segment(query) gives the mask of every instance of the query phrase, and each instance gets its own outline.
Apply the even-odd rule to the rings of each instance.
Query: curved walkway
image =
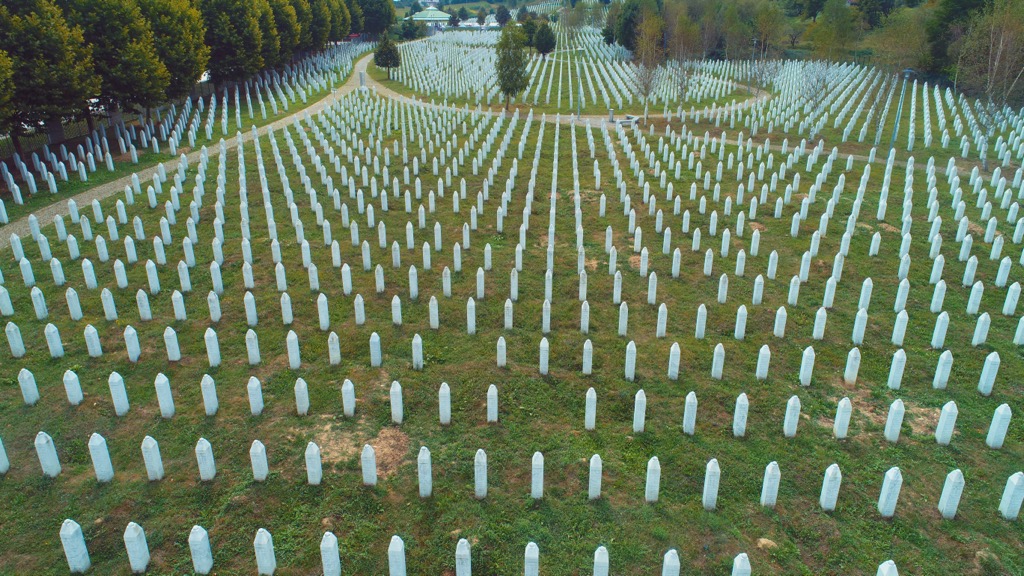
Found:
[[[263,135],[270,129],[278,130],[293,123],[295,119],[308,113],[315,114],[334,103],[337,98],[360,89],[360,77],[365,78],[366,88],[384,97],[416,105],[437,108],[451,108],[444,105],[431,103],[401,94],[371,78],[366,70],[374,55],[370,52],[362,56],[355,64],[351,73],[345,83],[312,105],[298,110],[286,117],[257,129],[258,134]],[[74,199],[80,208],[85,208],[94,200],[102,200],[119,193],[131,184],[131,175],[94,187],[69,198],[59,200],[33,212],[42,227],[50,226],[55,216],[68,214],[67,200]],[[24,237],[30,234],[29,214],[0,227],[0,249],[8,249],[12,233]],[[562,124],[570,124],[581,121],[599,123],[608,117],[601,115],[584,115],[567,114],[556,116]],[[753,99],[717,108],[717,110],[729,111],[748,106],[754,102],[770,98],[771,94],[763,90],[750,87],[756,95]],[[157,171],[159,163],[135,172],[140,181],[150,180]],[[191,165],[199,160],[200,150],[194,150],[186,155]],[[178,158],[163,163],[166,171],[176,170]],[[226,146],[231,149],[237,146],[238,135],[225,139]],[[251,130],[241,133],[242,142],[251,141],[253,136]],[[505,113],[501,111],[487,110],[483,113],[495,115]],[[855,159],[862,162],[869,159],[865,156],[854,155]],[[652,119],[664,118],[663,114],[649,114]],[[703,111],[710,111],[710,107],[705,107]],[[906,164],[899,160],[896,164]],[[778,144],[771,147],[779,149]]]

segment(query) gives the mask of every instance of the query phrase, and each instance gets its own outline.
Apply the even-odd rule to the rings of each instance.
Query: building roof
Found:
[[[433,7],[428,7],[423,10],[418,12],[411,17],[413,21],[438,22],[440,21],[447,22],[451,15]]]

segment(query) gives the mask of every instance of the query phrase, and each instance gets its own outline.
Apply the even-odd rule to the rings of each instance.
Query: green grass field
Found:
[[[323,245],[282,133],[276,135],[341,347],[341,365],[327,362],[327,334],[317,327],[316,295],[308,287],[268,139],[260,139],[295,316],[292,326],[282,325],[253,145],[245,148],[262,362],[253,368],[246,363],[237,154],[227,153],[223,318],[216,325],[224,363],[209,369],[204,350],[214,205],[213,186],[207,188],[185,321],[174,321],[171,304],[186,213],[180,213],[150,322],[139,322],[133,292],[147,285],[143,262],[153,254],[151,242],[137,242],[141,262],[128,266],[129,289],[116,289],[111,264],[96,263],[100,286],[113,290],[121,319],[105,321],[98,291],[86,289],[77,262],[63,268],[82,299],[85,318],[74,323],[46,268],[33,261],[51,318],[38,321],[9,250],[0,261],[29,354],[18,360],[0,351],[0,434],[12,465],[0,483],[7,505],[0,524],[0,573],[65,574],[58,530],[65,517],[82,524],[96,574],[123,574],[128,565],[121,534],[129,520],[144,526],[152,555],[151,574],[189,573],[188,535],[193,523],[209,529],[218,574],[253,573],[252,538],[261,526],[273,534],[280,575],[319,571],[319,537],[328,529],[339,536],[344,574],[384,574],[390,536],[403,537],[412,574],[453,574],[456,541],[470,540],[476,574],[520,574],[526,543],[537,542],[544,574],[589,574],[596,546],[608,547],[613,574],[657,574],[663,553],[675,548],[687,573],[728,574],[734,555],[746,551],[757,574],[873,574],[879,563],[892,557],[904,574],[1016,574],[1024,572],[1021,523],[1002,520],[996,509],[1007,477],[1020,469],[1024,431],[1015,419],[1002,451],[989,450],[983,442],[995,407],[1019,404],[1024,363],[1012,339],[1018,318],[1000,316],[1004,291],[991,285],[997,266],[976,232],[977,277],[987,284],[981,309],[993,314],[987,345],[971,347],[975,318],[965,313],[967,295],[945,186],[940,183],[950,329],[945,344],[956,357],[947,390],[930,387],[939,352],[929,348],[932,325],[925,191],[916,187],[903,390],[887,389],[898,259],[902,169],[895,169],[887,222],[874,221],[882,170],[875,166],[823,341],[811,341],[811,330],[864,163],[851,173],[797,306],[790,306],[785,339],[772,336],[772,323],[845,160],[835,167],[795,240],[788,231],[799,197],[774,220],[774,193],[739,237],[722,204],[708,203],[719,212],[719,237],[708,236],[708,220],[687,197],[692,171],[674,186],[705,238],[696,254],[659,186],[651,184],[682,256],[682,273],[676,279],[634,177],[625,178],[670,320],[666,339],[654,337],[657,307],[646,305],[647,280],[640,276],[600,132],[593,132],[609,203],[606,217],[600,217],[585,133],[577,128],[591,319],[589,335],[580,334],[569,126],[562,126],[555,173],[554,124],[545,128],[513,330],[504,330],[501,321],[540,121],[530,131],[502,234],[496,231],[494,213],[522,131],[521,119],[459,273],[452,273],[452,298],[441,293],[441,275],[483,179],[461,168],[469,193],[458,215],[451,212],[450,188],[408,252],[401,229],[416,217],[390,196],[390,211],[375,213],[402,247],[398,270],[343,190],[342,197],[384,272],[388,288],[380,295],[321,186],[299,137],[289,128],[354,278],[352,296],[344,295],[328,249]],[[550,373],[541,377],[537,369],[551,178],[558,179]],[[862,280],[871,276],[874,288],[859,380],[850,386],[841,380]],[[612,225],[630,314],[628,337],[619,337],[603,235]],[[387,146],[402,134],[350,96],[351,143],[379,129]],[[967,483],[956,520],[943,521],[935,508],[946,473],[960,467]],[[899,465],[905,479],[895,519],[882,520],[875,508],[883,473]],[[420,123],[443,141],[477,124],[459,113],[422,109]],[[86,444],[92,431],[106,436],[116,471],[113,483],[96,483]],[[465,333],[466,299],[475,293],[475,271],[489,242],[494,269],[486,274],[486,297],[477,304],[477,335]],[[40,429],[53,436],[64,468],[59,478],[43,479],[31,443]],[[831,462],[842,467],[843,481],[837,512],[824,514],[818,506],[822,475]],[[147,482],[139,446],[145,434],[159,441],[167,476],[160,482]],[[947,448],[934,443],[937,410],[952,398],[960,408],[956,435]],[[700,506],[705,464],[715,457],[723,470],[717,510],[708,513]],[[777,460],[783,476],[776,509],[758,506],[764,467]],[[211,441],[219,470],[213,482],[200,483],[193,449],[200,436]],[[132,408],[125,417],[115,417],[105,379],[115,369],[125,377]],[[433,498],[418,498],[415,456],[421,445],[433,453]],[[993,394],[984,398],[975,390],[983,359],[994,349],[1003,360]],[[376,488],[362,487],[358,452],[366,442],[376,447],[381,481]],[[264,483],[253,482],[247,448],[257,438],[267,446],[272,476]],[[845,395],[855,406],[849,439],[837,442],[830,431],[837,401]],[[882,437],[887,406],[898,397],[908,406],[898,445]],[[307,487],[302,453],[312,440],[324,453],[324,483]],[[489,494],[483,501],[473,498],[473,454],[482,447],[489,457]],[[161,419],[152,382],[160,371],[170,378],[178,414]],[[43,398],[34,408],[23,405],[16,378],[22,366],[33,370]],[[766,282],[763,305],[750,305],[754,277],[765,272],[770,251],[779,252],[779,276]],[[658,455],[662,468],[660,501],[643,503],[646,462]],[[443,225],[444,247],[424,271],[419,250],[435,220]],[[604,459],[602,499],[587,501],[587,461],[595,452]],[[60,379],[69,368],[79,374],[86,396],[82,406],[67,406]],[[803,405],[798,435],[788,440],[781,434],[786,402],[795,393]],[[206,418],[198,382],[206,372],[217,381],[220,411]],[[751,402],[746,438],[732,437],[732,410],[741,391]],[[529,498],[531,454],[545,455],[545,498]],[[41,332],[48,320],[61,329],[67,356],[51,361]],[[695,436],[681,433],[684,397],[692,389],[700,399]],[[810,344],[818,353],[811,387],[797,385],[800,354]],[[388,388],[397,379],[404,388],[405,422],[391,425]],[[138,330],[144,351],[138,364],[128,362],[121,333],[129,323]],[[442,381],[452,386],[452,425],[438,425],[437,390]],[[641,387],[648,397],[646,432],[632,433],[633,397]],[[266,409],[251,417],[245,387],[250,375],[261,379]],[[300,375],[310,384],[310,416],[295,415],[293,385]],[[734,276],[736,254],[760,228],[760,255],[747,257],[745,275]],[[100,331],[105,357],[89,359],[81,333],[89,322]],[[166,325],[176,328],[184,359],[168,363],[161,338]],[[303,366],[291,371],[283,345],[289,327],[299,335]],[[597,429],[583,428],[584,395],[590,386],[598,392]],[[356,417],[343,417],[340,388],[345,378],[356,384]],[[491,383],[499,388],[499,423],[485,421],[485,392]],[[752,375],[761,345],[772,348],[770,376],[762,383]],[[723,380],[711,379],[711,353],[720,341],[727,353]],[[734,314],[741,303],[750,310],[745,341],[733,339]],[[680,380],[665,377],[671,343],[682,346]],[[637,381],[622,377],[628,341],[637,343]],[[368,341],[374,331],[382,337],[382,367],[370,368]],[[700,303],[708,305],[707,336],[694,338],[695,311]],[[594,345],[594,375],[581,374],[583,344],[588,337]],[[411,369],[411,340],[422,336],[426,368]],[[152,235],[163,211],[133,206]],[[352,302],[357,292],[366,300],[367,324],[355,325]],[[495,343],[502,336],[508,344],[508,368],[495,368]],[[408,298],[408,265],[419,268],[419,298]],[[717,304],[718,275],[729,274],[729,301]],[[439,302],[441,328],[429,329],[429,297]],[[404,325],[393,327],[389,302],[399,295]],[[721,232],[728,226],[733,233],[729,257],[720,257]],[[701,273],[707,247],[716,251],[712,277]],[[881,255],[867,257],[872,232],[882,234]],[[735,191],[735,170],[724,170],[723,193]],[[96,260],[95,246],[83,242],[83,256]],[[624,171],[629,163],[616,139],[615,150]],[[124,255],[122,246],[110,243],[112,258]],[[1017,259],[1009,236],[1003,253]],[[419,154],[418,140],[410,137],[410,154]],[[212,154],[208,175],[216,175],[217,157]],[[805,193],[814,177],[802,173]],[[51,238],[56,256],[67,252]],[[980,212],[968,202],[972,222]]]

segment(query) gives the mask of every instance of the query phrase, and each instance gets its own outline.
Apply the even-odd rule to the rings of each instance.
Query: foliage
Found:
[[[476,18],[477,22],[480,26],[484,25],[486,21],[487,13],[482,7],[477,13]]]
[[[499,26],[504,27],[511,18],[511,14],[507,8],[503,4],[496,9],[495,15],[495,19]]]
[[[296,13],[297,20],[299,25],[299,40],[297,46],[298,50],[304,52],[312,49],[312,18],[313,20],[312,8],[308,0],[291,0],[291,3]]]
[[[460,26],[461,21],[457,13],[451,13],[449,17],[447,25],[453,28]]]
[[[423,10],[422,5],[417,1],[419,0],[414,0],[410,6],[408,10],[408,15],[411,16]]]
[[[97,96],[100,90],[100,79],[94,71],[91,46],[86,44],[81,28],[69,24],[53,0],[35,0],[28,2],[24,12],[11,14],[1,5],[0,14],[5,22],[1,47],[12,60],[13,77],[18,79],[14,87],[14,100],[17,104],[13,119],[18,127],[40,126],[45,122],[78,116],[89,100]]]
[[[210,50],[204,41],[205,25],[200,12],[190,0],[139,0],[139,6],[145,18],[150,22],[154,37],[154,43],[158,56],[165,66],[169,75],[169,83],[166,90],[166,96],[170,99],[178,99],[187,95],[206,70],[210,56]]]
[[[274,68],[280,66],[284,60],[280,51],[280,38],[279,33],[273,13],[273,10],[267,0],[254,0],[253,3],[258,12],[258,18],[260,31],[261,51],[261,55],[265,66]]]
[[[424,37],[427,35],[426,25],[421,22],[418,23],[411,20],[404,20],[399,29],[399,37],[404,40],[412,40]]]
[[[534,35],[537,29],[537,23],[532,19],[525,21],[520,25],[526,39],[526,46],[534,47]]]
[[[547,23],[543,21],[537,29],[533,36],[533,44],[535,49],[544,57],[555,49],[557,40],[555,34]]]
[[[925,25],[926,13],[918,9],[901,8],[893,12],[882,21],[880,27],[868,34],[864,41],[864,46],[872,51],[875,64],[895,71],[907,68],[921,68],[928,54],[928,40]]]
[[[973,16],[962,43],[963,56],[958,67],[959,82],[967,89],[981,96],[991,104],[1001,106],[1009,104],[1017,105],[1024,100],[1024,85],[1020,82],[1024,74],[1024,0],[995,0],[980,12]]]
[[[363,22],[362,31],[375,36],[380,34],[386,30],[395,22],[396,18],[395,10],[392,0],[359,0],[363,15]]]
[[[215,82],[238,80],[253,75],[263,68],[265,64],[261,55],[262,45],[262,36],[259,23],[259,15],[255,5],[247,0],[203,0],[201,7],[207,25],[206,42],[210,49],[210,77]]]
[[[529,57],[525,48],[526,39],[522,30],[516,26],[507,26],[502,29],[500,37],[496,45],[497,60],[495,64],[498,83],[500,91],[505,97],[505,110],[509,108],[510,100],[527,88],[529,81],[527,69]]]
[[[361,33],[364,29],[364,17],[361,5],[359,4],[358,0],[344,0],[350,17],[350,33]]]
[[[13,123],[15,112],[14,100],[15,94],[15,88],[13,80],[13,62],[5,51],[0,50],[0,131],[8,131],[11,127]]]
[[[158,57],[150,24],[144,17],[140,8],[133,0],[73,0],[64,5],[65,15],[69,21],[81,27],[85,42],[92,46],[93,66],[101,81],[99,100],[101,104],[129,109],[136,107],[150,107],[164,100],[166,89],[170,81],[168,70]]]
[[[347,5],[344,0],[327,0],[331,16],[331,27],[328,39],[331,42],[339,42],[345,40],[351,32],[352,26],[352,19]]]
[[[397,46],[388,34],[384,34],[381,39],[374,54],[374,64],[379,67],[387,69],[388,73],[388,79],[391,80],[391,68],[398,68],[401,64],[401,55]]]
[[[828,0],[825,5],[811,33],[812,38],[815,44],[815,51],[821,57],[832,60],[840,60],[845,59],[850,48],[856,38],[857,31],[856,16],[844,0]]]

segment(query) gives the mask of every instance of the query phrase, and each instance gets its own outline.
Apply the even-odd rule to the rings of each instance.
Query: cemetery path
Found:
[[[360,76],[365,78],[366,87],[372,89],[381,96],[416,105],[439,108],[443,106],[405,96],[382,84],[365,72],[374,55],[370,52],[361,57],[356,63],[346,82],[333,92],[310,106],[297,110],[289,115],[257,130],[260,135],[266,134],[269,129],[278,130],[292,123],[299,117],[308,113],[315,114],[330,105],[336,98],[360,89]],[[91,188],[72,197],[84,215],[92,212],[89,207],[93,200],[99,201],[122,192],[126,186],[131,185],[131,175]],[[13,233],[23,237],[30,235],[29,215],[2,226],[0,236],[0,250],[10,246],[10,237]],[[68,214],[67,200],[60,200],[33,212],[42,227],[50,226],[55,216]],[[561,123],[569,124],[582,120],[599,123],[607,117],[603,115],[583,115],[579,117],[570,114],[558,117]],[[158,168],[158,164],[138,170],[136,174],[141,182],[151,181]],[[756,88],[749,88],[756,93],[755,100],[762,100],[770,97],[770,93]],[[194,150],[186,154],[190,164],[198,162],[201,150]],[[163,162],[165,170],[169,173],[176,169],[178,159]],[[225,139],[228,150],[237,147],[237,136]],[[743,106],[752,100],[718,108],[727,111]],[[252,131],[241,133],[242,143],[252,140]],[[854,155],[855,160],[863,162],[868,160],[867,156]],[[649,118],[664,118],[663,114],[651,114]],[[772,149],[781,149],[781,145],[771,145]],[[897,165],[905,166],[905,161],[896,161]],[[498,114],[502,112],[485,111],[489,114]],[[144,196],[139,201],[146,201]]]

